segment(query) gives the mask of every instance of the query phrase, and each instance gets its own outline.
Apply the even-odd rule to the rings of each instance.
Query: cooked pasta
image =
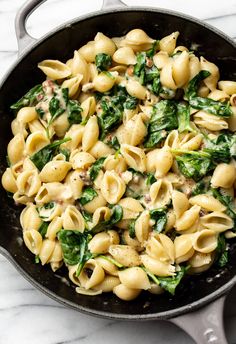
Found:
[[[218,66],[188,48],[177,44],[179,32],[173,32],[157,41],[141,29],[133,29],[123,37],[109,38],[99,31],[93,40],[75,50],[68,62],[50,59],[39,62],[38,67],[46,76],[46,80],[33,88],[10,108],[16,113],[11,126],[13,137],[7,147],[8,166],[2,176],[2,185],[15,202],[23,205],[20,220],[25,245],[35,256],[35,263],[49,264],[54,272],[64,264],[68,269],[68,276],[71,282],[76,285],[76,292],[90,297],[107,292],[112,292],[119,298],[126,301],[134,300],[141,292],[147,291],[160,296],[166,290],[173,295],[178,284],[184,282],[185,275],[204,272],[214,264],[219,267],[226,265],[229,258],[229,240],[235,237],[236,206],[234,200],[236,156],[236,81],[221,80]]]

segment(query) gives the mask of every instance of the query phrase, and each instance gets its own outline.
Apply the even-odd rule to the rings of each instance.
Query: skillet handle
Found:
[[[19,55],[30,45],[37,41],[36,40],[36,39],[31,36],[27,31],[26,26],[26,22],[31,13],[39,6],[44,2],[47,0],[27,0],[20,9],[17,14],[15,20],[15,28],[18,45],[18,51]],[[117,7],[124,7],[128,6],[121,1],[121,0],[103,0],[102,9],[103,10],[112,8]]]
[[[103,4],[101,9],[104,10],[111,8],[126,7],[128,6],[122,1],[120,0],[103,0]]]
[[[46,1],[44,0],[27,0],[19,10],[16,16],[15,21],[15,26],[16,36],[18,44],[18,54],[20,55],[27,47],[37,41],[36,40],[36,39],[29,35],[26,29],[26,22],[31,13],[40,5],[44,2]]]
[[[223,313],[226,296],[222,296],[222,297],[200,309],[191,313],[186,314],[170,319],[170,323],[171,322],[175,324],[182,329],[187,333],[195,340],[197,344],[228,344],[225,334],[223,320]]]

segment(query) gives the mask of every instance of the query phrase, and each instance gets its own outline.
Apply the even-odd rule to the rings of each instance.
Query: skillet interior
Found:
[[[111,37],[123,35],[132,28],[143,28],[151,37],[160,38],[178,29],[181,34],[177,44],[189,47],[194,42],[198,52],[219,66],[221,73],[221,78],[236,80],[235,60],[236,56],[236,47],[224,35],[220,35],[206,27],[183,16],[180,17],[163,10],[128,9],[116,11],[112,13],[102,13],[83,18],[79,21],[74,21],[69,25],[65,25],[58,31],[48,36],[26,54],[12,70],[4,82],[0,91],[0,114],[1,118],[0,133],[0,169],[1,175],[6,167],[5,157],[7,144],[11,138],[10,125],[13,116],[9,112],[9,106],[20,97],[31,87],[43,80],[42,74],[36,67],[38,62],[46,58],[59,59],[64,61],[72,56],[73,51],[94,38],[95,34],[100,31]],[[49,268],[34,264],[33,256],[22,243],[19,219],[20,209],[14,205],[1,186],[0,191],[1,208],[0,213],[0,246],[4,247],[10,254],[12,260],[21,273],[40,289],[59,301],[78,309],[92,314],[118,318],[138,319],[143,318],[148,319],[168,317],[175,315],[182,311],[186,312],[192,308],[198,307],[221,294],[233,284],[233,278],[236,274],[236,244],[233,244],[230,253],[230,264],[225,268],[220,270],[214,267],[204,274],[186,279],[184,285],[178,289],[175,297],[171,297],[166,293],[160,296],[156,296],[146,293],[133,302],[123,302],[110,294],[93,297],[89,297],[76,294],[65,277],[63,269],[55,274]],[[63,282],[59,276],[63,276]]]

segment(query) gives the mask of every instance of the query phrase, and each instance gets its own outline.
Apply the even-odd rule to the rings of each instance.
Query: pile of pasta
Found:
[[[25,246],[35,255],[35,263],[50,264],[53,272],[65,264],[77,292],[86,295],[95,295],[105,292],[112,292],[121,299],[129,301],[137,297],[143,289],[157,295],[166,290],[172,294],[187,274],[202,273],[214,264],[221,268],[227,264],[229,257],[228,239],[235,238],[235,221],[236,217],[234,193],[235,184],[236,126],[236,81],[220,80],[219,67],[186,47],[177,45],[178,31],[159,40],[151,39],[142,29],[133,29],[123,37],[112,39],[99,32],[94,39],[74,52],[74,56],[64,63],[58,60],[44,60],[37,65],[46,76],[46,80],[41,84],[35,86],[10,108],[16,115],[10,127],[14,136],[8,145],[7,152],[8,167],[2,177],[2,185],[17,204],[25,205],[20,217]]]

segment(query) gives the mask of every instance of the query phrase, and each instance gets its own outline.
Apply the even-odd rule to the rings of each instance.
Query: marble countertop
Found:
[[[27,282],[4,257],[0,256],[0,270],[1,274],[0,293],[0,344],[73,344],[77,343],[90,344],[104,344],[112,342],[116,344],[121,343],[125,344],[158,343],[189,344],[194,342],[184,332],[173,325],[165,321],[153,322],[133,323],[107,320],[90,317],[64,307],[42,294]],[[236,40],[236,0],[229,0],[225,2],[218,0],[177,0],[124,0],[128,5],[157,6],[174,10],[192,15],[209,23],[220,29]],[[34,13],[30,17],[27,24],[28,30],[33,36],[37,38],[46,33],[51,29],[64,22],[80,15],[100,9],[102,0],[88,0],[84,1],[72,0],[50,0],[45,3]],[[0,79],[17,58],[17,44],[14,31],[14,19],[17,11],[25,0],[0,0]],[[227,337],[230,343],[236,343],[236,312],[235,308],[236,300],[236,287],[227,298],[225,310],[225,324]]]

